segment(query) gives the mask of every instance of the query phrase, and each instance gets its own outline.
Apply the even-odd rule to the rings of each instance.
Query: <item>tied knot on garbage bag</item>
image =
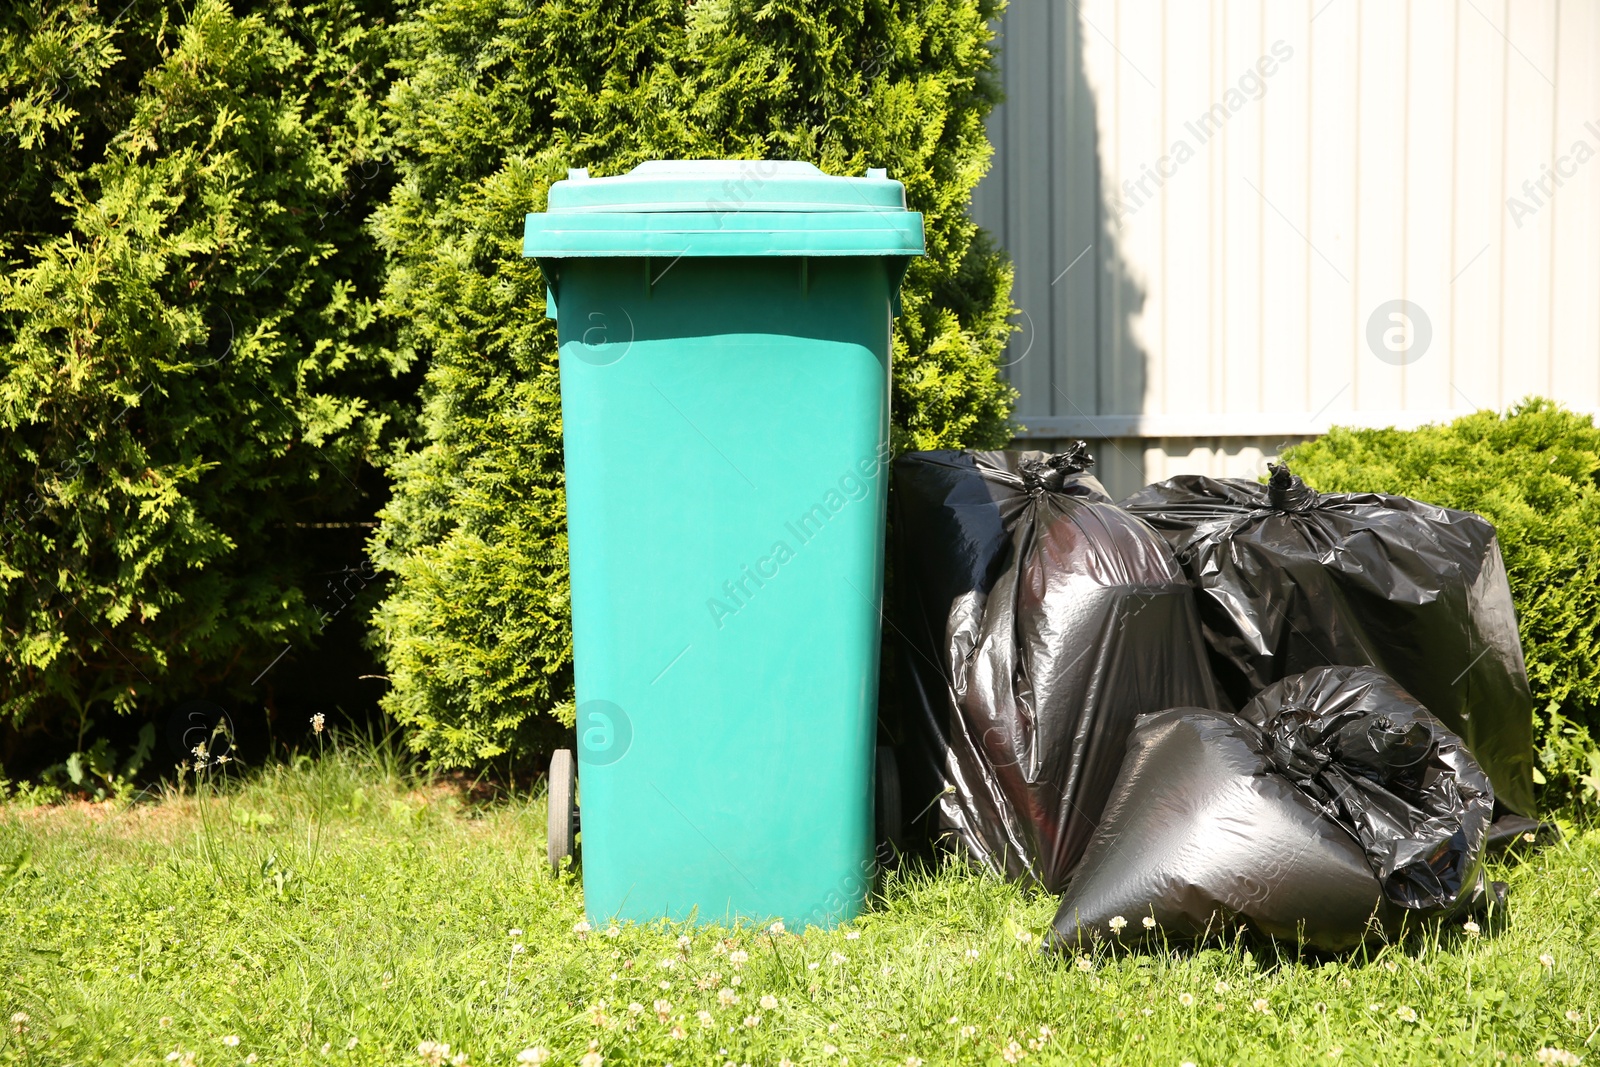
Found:
[[[1316,507],[1320,499],[1319,493],[1309,487],[1284,464],[1269,464],[1268,501],[1273,510],[1289,512],[1304,512]]]
[[[1337,952],[1374,936],[1394,936],[1407,921],[1469,913],[1505,888],[1485,885],[1482,862],[1494,799],[1488,779],[1458,738],[1390,678],[1371,667],[1324,667],[1274,683],[1236,714],[1182,707],[1140,717],[1100,825],[1070,882],[1053,925],[1052,943],[1063,946],[1114,935],[1127,942],[1147,935],[1112,925],[1118,915],[1153,915],[1163,937],[1198,940],[1240,923],[1260,934]]]
[[[1067,488],[1069,481],[1076,476],[1091,471],[1095,463],[1085,441],[1080,440],[1073,443],[1066,451],[1037,458],[1022,459],[1017,464],[1017,471],[1024,488],[1036,499],[1046,492],[1060,492]]]

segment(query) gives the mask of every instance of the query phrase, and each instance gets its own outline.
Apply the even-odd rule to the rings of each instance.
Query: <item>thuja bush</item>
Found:
[[[406,345],[428,361],[421,442],[392,467],[397,486],[374,542],[374,559],[395,579],[374,623],[391,684],[385,705],[438,764],[461,764],[539,747],[571,716],[571,649],[556,343],[538,270],[519,253],[523,214],[544,209],[547,188],[573,166],[604,177],[656,158],[799,159],[845,176],[882,166],[906,185],[909,206],[924,213],[929,254],[911,265],[894,340],[893,429],[896,447],[996,446],[1006,441],[1011,392],[996,372],[1010,310],[1008,265],[983,241],[967,213],[970,194],[990,157],[982,120],[997,98],[988,22],[997,14],[997,0],[775,0],[621,0],[551,4],[533,0],[437,0],[404,24],[398,80],[389,99],[401,179],[378,217],[378,231],[392,259],[385,300]]]
[[[0,502],[0,721],[11,740],[57,726],[80,734],[87,715],[155,709],[191,692],[242,692],[286,646],[312,643],[320,624],[319,527],[372,512],[383,480],[373,461],[387,431],[397,363],[376,313],[382,258],[362,224],[390,186],[378,103],[385,83],[384,3],[299,3],[25,0],[0,13]]]
[[[1574,414],[1545,399],[1530,399],[1503,413],[1485,411],[1412,431],[1335,429],[1324,437],[1289,450],[1285,457],[1296,473],[1320,491],[1385,491],[1480,514],[1495,524],[1510,579],[1536,711],[1537,777],[1547,804],[1577,799],[1600,802],[1600,756],[1593,742],[1600,737],[1600,431],[1590,416]]]

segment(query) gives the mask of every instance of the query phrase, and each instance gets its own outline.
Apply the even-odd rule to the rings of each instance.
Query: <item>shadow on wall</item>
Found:
[[[1147,483],[1144,440],[1119,435],[1119,428],[1103,416],[1142,412],[1150,359],[1132,328],[1145,303],[1146,289],[1132,276],[1121,250],[1118,219],[1111,208],[1115,191],[1103,189],[1100,134],[1095,97],[1085,72],[1085,33],[1093,33],[1076,4],[1013,4],[995,25],[1006,100],[989,117],[988,132],[995,149],[991,170],[974,192],[973,217],[1010,254],[1015,268],[1013,334],[1007,350],[1005,373],[1020,395],[1014,420],[1023,427],[1014,446],[1058,450],[1067,439],[1088,438],[1097,460],[1096,474],[1118,500]]]

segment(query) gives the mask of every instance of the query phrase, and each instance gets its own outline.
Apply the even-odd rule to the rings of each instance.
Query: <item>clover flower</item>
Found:
[[[1122,915],[1116,915],[1111,918],[1108,925],[1114,934],[1119,934],[1127,925],[1127,921]]]
[[[1580,1057],[1569,1051],[1556,1047],[1545,1046],[1538,1049],[1535,1053],[1535,1060],[1539,1063],[1545,1065],[1555,1065],[1555,1067],[1577,1067],[1581,1062]]]

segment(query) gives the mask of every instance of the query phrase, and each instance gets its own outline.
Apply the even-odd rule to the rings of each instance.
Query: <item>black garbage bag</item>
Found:
[[[1309,672],[1271,685],[1237,715],[1195,708],[1172,709],[1140,718],[1102,822],[1065,893],[1050,938],[1059,947],[1112,938],[1131,944],[1148,936],[1197,939],[1241,924],[1260,934],[1337,952],[1398,931],[1404,921],[1457,915],[1487,900],[1481,867],[1494,796],[1487,777],[1458,738],[1393,681],[1371,667],[1331,667]]]
[[[1269,484],[1188,475],[1151,485],[1121,503],[1165,536],[1197,592],[1200,615],[1219,684],[1237,708],[1274,681],[1323,665],[1362,664],[1380,667],[1461,738],[1491,779],[1501,804],[1523,815],[1535,814],[1532,784],[1532,704],[1506,572],[1492,524],[1477,515],[1377,493],[1319,494],[1282,466],[1275,466]]]
[[[893,575],[898,592],[894,627],[904,636],[901,759],[910,812],[930,811],[932,831],[999,873],[1058,892],[1094,829],[1137,715],[1177,704],[1214,703],[1215,691],[1189,587],[1161,538],[1115,505],[1087,471],[1092,461],[1082,443],[1066,454],[934,451],[908,454],[896,463]]]

